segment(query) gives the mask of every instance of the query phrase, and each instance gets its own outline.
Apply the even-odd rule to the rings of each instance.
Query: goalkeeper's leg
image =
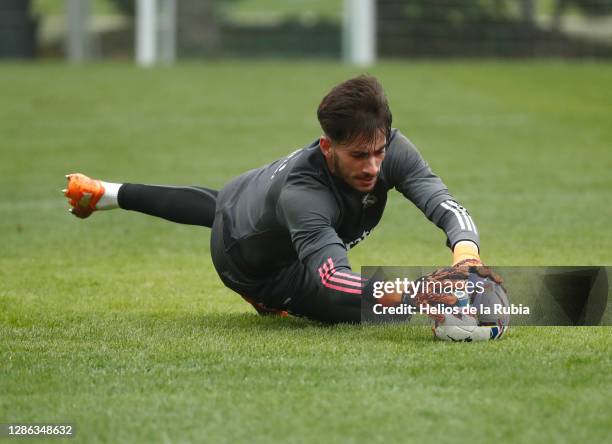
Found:
[[[88,217],[93,211],[117,208],[136,211],[146,214],[163,218],[170,221],[179,223],[212,227],[215,214],[217,191],[209,188],[190,186],[169,186],[134,184],[127,183],[121,184],[106,182],[89,178],[81,174],[72,174],[67,176],[68,186],[63,192],[70,201],[71,211],[75,216],[82,218]]]

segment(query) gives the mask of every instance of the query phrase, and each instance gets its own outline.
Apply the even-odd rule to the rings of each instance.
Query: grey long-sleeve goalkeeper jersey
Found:
[[[351,271],[346,252],[366,237],[381,219],[390,189],[395,188],[420,209],[428,219],[446,232],[448,246],[453,247],[458,241],[467,240],[479,243],[478,231],[470,215],[450,194],[440,178],[436,176],[411,142],[395,128],[391,135],[375,188],[369,193],[360,192],[351,188],[341,179],[331,174],[320,149],[318,141],[266,166],[247,172],[228,184],[221,192],[217,210],[222,215],[229,243],[226,247],[244,270],[245,274],[254,278],[271,274],[299,260],[306,266],[325,291],[339,291],[356,294],[361,291],[362,278]]]

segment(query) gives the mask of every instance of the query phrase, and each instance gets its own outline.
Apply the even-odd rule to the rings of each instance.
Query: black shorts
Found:
[[[233,194],[239,189],[239,184],[231,182],[219,192],[215,216],[211,233],[211,255],[214,266],[222,282],[229,288],[248,300],[261,304],[266,308],[287,311],[294,315],[301,316],[328,323],[348,322],[353,323],[361,323],[361,298],[330,298],[319,289],[320,282],[314,274],[308,271],[305,265],[297,259],[276,270],[264,273],[253,271],[243,260],[238,250],[239,246],[230,236],[221,210],[226,199],[231,199]]]
[[[224,231],[223,219],[220,215],[214,220],[211,236],[211,249],[212,261],[219,276],[226,286],[240,295],[249,300],[262,304],[265,308],[287,311],[293,315],[300,316],[327,323],[361,323],[361,298],[349,298],[349,305],[344,297],[341,301],[325,298],[317,287],[319,283],[301,262],[297,261],[265,276],[253,276],[244,272],[244,267],[237,263],[240,259],[233,256],[231,249],[226,249],[225,245],[231,243],[223,240],[227,235]]]
[[[305,267],[301,262],[297,261],[276,271],[263,275],[255,276],[246,271],[246,266],[240,263],[240,258],[232,248],[225,248],[229,242],[222,215],[217,213],[212,227],[211,238],[211,254],[213,263],[220,278],[226,286],[242,296],[260,303],[269,308],[291,311],[296,308],[299,302],[313,292],[313,286],[318,285],[314,279],[310,278]]]

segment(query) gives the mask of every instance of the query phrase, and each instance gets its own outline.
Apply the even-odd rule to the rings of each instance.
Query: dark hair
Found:
[[[322,129],[327,136],[337,143],[350,143],[359,139],[368,144],[374,141],[379,131],[383,131],[388,141],[391,129],[392,115],[385,95],[382,86],[375,77],[367,75],[361,75],[335,86],[322,100],[317,111],[317,116]]]

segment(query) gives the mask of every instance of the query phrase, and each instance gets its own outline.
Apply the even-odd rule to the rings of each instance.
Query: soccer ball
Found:
[[[479,315],[475,316],[467,314],[444,314],[445,318],[443,322],[436,324],[433,328],[434,336],[439,339],[448,341],[459,342],[470,342],[492,340],[500,339],[506,331],[509,321],[509,316],[499,315],[484,315],[480,314],[483,306],[487,306],[491,307],[495,304],[508,305],[508,299],[503,287],[494,283],[487,282],[486,291],[482,293],[474,295],[458,297],[457,306],[461,307],[465,307],[470,305],[477,308]]]
[[[499,314],[495,309],[501,307],[505,308],[509,306],[509,299],[504,287],[491,281],[487,278],[483,278],[474,273],[470,273],[468,280],[475,284],[480,283],[485,290],[482,292],[474,292],[471,296],[470,305],[476,308],[478,313],[478,319],[479,325],[496,326],[500,326],[507,327],[510,320],[510,315],[505,313]]]
[[[460,322],[452,322],[448,326],[446,321],[438,325],[433,327],[434,336],[441,340],[457,342],[473,342],[500,339],[503,335],[507,327],[500,325],[491,326],[489,325],[478,325],[476,319],[469,316],[465,316],[471,320],[464,320]]]

